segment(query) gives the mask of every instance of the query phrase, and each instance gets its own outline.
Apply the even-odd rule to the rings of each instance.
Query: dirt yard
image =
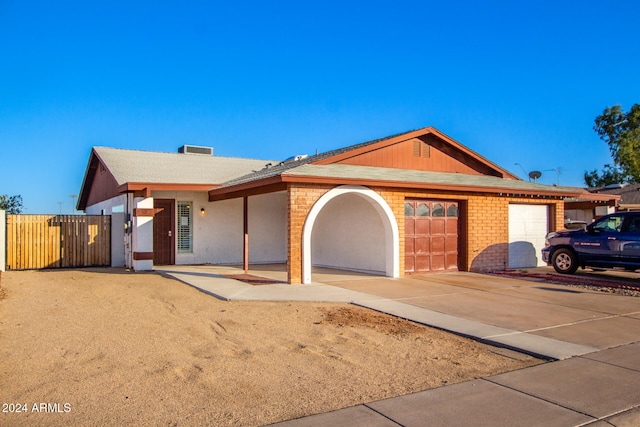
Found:
[[[4,296],[0,303],[0,363],[2,411],[0,425],[166,425],[262,425],[436,387],[529,366],[540,361],[347,304],[298,303],[223,302],[179,282],[151,273],[134,273],[116,269],[4,272],[1,277]]]

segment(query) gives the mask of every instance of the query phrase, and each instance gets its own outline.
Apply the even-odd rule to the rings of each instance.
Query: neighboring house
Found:
[[[91,214],[110,214],[120,218],[120,230],[114,228],[113,263],[145,271],[159,264],[235,264],[286,263],[289,283],[311,283],[311,267],[318,266],[369,272],[396,278],[406,273],[459,270],[480,272],[543,265],[539,255],[547,233],[563,227],[565,197],[580,197],[585,191],[579,188],[550,186],[524,181],[433,128],[429,127],[312,156],[298,156],[283,162],[219,157],[208,154],[159,153],[95,147],[91,153],[77,207]]]
[[[570,198],[565,201],[565,222],[581,222],[588,224],[594,220],[604,215],[618,211],[631,211],[640,210],[640,185],[626,184],[614,184],[603,187],[589,188],[588,193],[577,198]]]
[[[636,211],[640,210],[640,184],[614,184],[603,187],[595,188],[590,188],[588,192],[596,194],[605,195],[620,198],[618,199],[616,211]]]

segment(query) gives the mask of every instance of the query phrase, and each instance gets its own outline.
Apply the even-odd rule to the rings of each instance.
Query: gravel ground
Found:
[[[509,270],[493,273],[499,276],[508,276],[528,280],[541,281],[558,285],[587,289],[599,292],[616,294],[636,297],[640,297],[640,284],[639,280],[640,276],[636,273],[622,273],[615,271],[596,272],[589,270],[580,270],[577,274],[567,275],[556,273],[549,269],[543,270],[538,268],[531,271],[527,270]]]

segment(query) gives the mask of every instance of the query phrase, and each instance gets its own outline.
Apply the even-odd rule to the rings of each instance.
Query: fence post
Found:
[[[5,271],[6,265],[6,226],[7,228],[6,219],[6,210],[0,210],[0,271]]]

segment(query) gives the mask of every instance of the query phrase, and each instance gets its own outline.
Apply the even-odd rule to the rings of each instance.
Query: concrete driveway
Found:
[[[508,330],[502,338],[514,337],[523,334],[530,338],[539,337],[584,347],[584,353],[577,347],[574,355],[589,353],[588,349],[600,350],[640,341],[640,298],[541,282],[463,272],[408,276],[400,279],[374,278],[354,280],[328,281],[327,284],[375,296],[369,300],[359,300],[358,304],[400,315],[384,308],[386,300],[498,328],[495,333],[477,337],[491,342],[501,334],[500,328]],[[566,358],[559,355],[545,354],[557,358]]]

